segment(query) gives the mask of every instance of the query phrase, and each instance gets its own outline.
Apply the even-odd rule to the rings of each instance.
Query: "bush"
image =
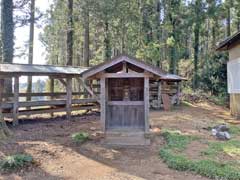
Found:
[[[2,160],[0,162],[0,169],[5,171],[6,170],[12,170],[21,168],[26,166],[32,163],[33,161],[33,160],[32,156],[23,154],[15,154],[17,155],[7,156]]]
[[[88,140],[89,138],[89,134],[85,132],[81,132],[77,133],[72,134],[72,136],[71,136],[74,142],[81,143],[82,143]]]

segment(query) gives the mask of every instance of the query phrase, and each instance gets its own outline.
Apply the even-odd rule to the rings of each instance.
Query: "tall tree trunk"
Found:
[[[170,73],[172,73],[176,74],[177,67],[177,63],[176,48],[177,44],[175,43],[177,43],[176,36],[176,29],[175,24],[172,19],[172,31],[171,36],[174,40],[174,44],[172,46],[171,44],[170,51],[170,64],[169,69]]]
[[[193,89],[197,89],[198,87],[198,83],[199,79],[198,74],[199,52],[199,44],[200,28],[201,24],[200,23],[200,13],[201,3],[200,1],[202,0],[196,0],[195,8],[195,12],[196,14],[195,13],[196,18],[195,18],[194,35],[194,70],[193,85]]]
[[[73,65],[73,0],[68,0],[68,18],[67,23],[68,27],[67,32],[67,61],[66,65]]]
[[[2,0],[1,3],[1,29],[2,47],[2,56],[3,60],[2,61],[7,63],[11,63],[13,62],[14,46],[14,32],[13,13],[13,0]],[[5,81],[5,87],[6,92],[12,92],[12,81],[13,80],[9,79]]]
[[[31,0],[31,4],[30,21],[30,25],[29,42],[29,49],[28,60],[28,64],[33,64],[33,54],[34,38],[34,31],[35,15],[35,0]],[[32,76],[29,76],[28,79],[27,93],[31,93],[32,91]],[[31,101],[31,96],[27,96],[27,101]]]
[[[231,8],[229,4],[227,7],[227,36],[230,36],[231,34],[231,9],[229,8]]]
[[[238,1],[235,6],[236,15],[237,21],[236,27],[237,25],[237,31],[240,31],[240,1]]]
[[[104,26],[105,24],[104,28],[105,32],[104,39],[104,48],[105,46],[104,53],[104,58],[105,60],[109,60],[111,57],[111,48],[110,44],[109,29],[109,25],[108,20],[106,20]]]
[[[170,47],[170,63],[169,72],[175,74],[176,72],[176,49],[173,45],[173,47]]]
[[[195,26],[194,31],[194,74],[193,85],[193,89],[197,89],[198,87],[198,65],[199,49],[199,29],[198,25],[199,27],[198,22]]]
[[[138,0],[138,5],[139,13],[138,11],[139,15],[139,20],[138,35],[138,47],[141,48],[142,46],[142,27],[143,17],[142,4],[142,0]]]
[[[90,43],[89,40],[89,11],[88,7],[84,8],[86,9],[84,15],[84,66],[89,67],[90,54],[89,43]]]
[[[214,23],[212,26],[212,48],[215,49],[216,43],[216,29]]]
[[[126,52],[125,49],[125,38],[126,30],[124,22],[124,20],[122,17],[121,22],[121,33],[122,31],[121,36],[121,52],[122,54]]]

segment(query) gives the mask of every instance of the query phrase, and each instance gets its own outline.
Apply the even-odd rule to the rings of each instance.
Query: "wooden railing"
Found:
[[[41,93],[19,93],[19,97],[29,97],[27,96],[34,97],[45,97],[43,96],[50,97],[55,97],[66,96],[66,92],[57,92],[53,93],[49,92],[43,92]],[[90,93],[84,92],[72,92],[72,95],[75,96],[87,95]],[[14,94],[12,93],[3,93],[3,98],[9,98],[14,97]],[[94,92],[95,94],[99,94],[99,92]]]
[[[18,115],[29,115],[47,113],[62,112],[67,111],[66,105],[67,101],[63,99],[60,99],[56,100],[47,100],[35,101],[31,101],[19,102],[18,105]],[[87,110],[95,109],[99,108],[99,106],[96,99],[72,99],[72,105],[70,109],[70,111]],[[12,111],[14,106],[14,102],[3,102],[2,105],[3,111],[3,115],[6,117],[10,117],[11,119],[13,115]],[[30,107],[33,109],[27,109],[27,110],[24,108],[28,108]]]

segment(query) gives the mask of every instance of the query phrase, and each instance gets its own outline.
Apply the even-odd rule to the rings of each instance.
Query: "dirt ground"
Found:
[[[180,106],[168,112],[160,111],[152,111],[150,114],[151,127],[154,131],[151,145],[146,147],[110,147],[105,145],[101,142],[102,137],[98,135],[100,131],[99,116],[98,114],[76,117],[70,122],[61,118],[57,118],[49,120],[40,119],[32,121],[25,121],[18,126],[10,129],[14,132],[14,137],[10,140],[0,145],[0,157],[16,153],[27,153],[34,157],[35,164],[22,171],[18,171],[10,174],[4,174],[0,175],[0,179],[4,179],[8,180],[15,179],[53,180],[58,179],[95,180],[140,180],[144,179],[151,180],[206,180],[206,178],[189,173],[172,170],[166,166],[159,157],[159,149],[164,146],[164,140],[157,134],[164,128],[176,129],[188,134],[196,134],[205,138],[214,140],[209,131],[204,129],[214,124],[232,120],[227,109],[214,105],[205,103],[189,106]],[[80,131],[88,131],[91,135],[91,140],[81,145],[72,142],[70,135]],[[188,147],[187,154],[191,157],[195,157],[198,152],[198,144],[194,144],[192,149]]]

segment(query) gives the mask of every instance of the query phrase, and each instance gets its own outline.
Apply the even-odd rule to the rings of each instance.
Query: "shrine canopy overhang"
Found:
[[[100,79],[101,77],[110,78],[138,78],[146,76],[146,74],[148,75],[150,79],[162,80],[169,81],[174,81],[176,82],[188,80],[185,78],[175,74],[171,74],[163,70],[158,67],[154,66],[143,61],[130,56],[123,54],[125,55],[120,55],[110,60],[108,60],[96,66],[94,66],[85,71],[81,73],[82,78],[85,79]]]

